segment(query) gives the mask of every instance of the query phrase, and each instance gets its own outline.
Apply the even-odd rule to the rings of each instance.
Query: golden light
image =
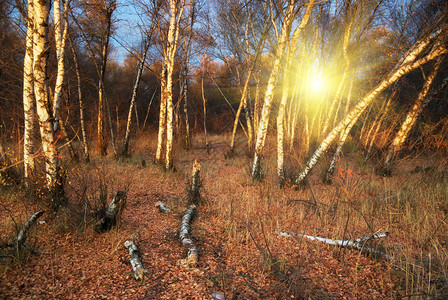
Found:
[[[323,79],[321,78],[313,78],[311,82],[311,88],[313,92],[318,93],[322,92],[325,88],[325,84]]]

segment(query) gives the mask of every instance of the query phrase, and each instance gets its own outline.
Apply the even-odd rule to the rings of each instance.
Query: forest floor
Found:
[[[225,295],[225,299],[370,299],[437,296],[441,298],[448,295],[447,267],[448,263],[448,191],[446,161],[437,156],[402,161],[399,166],[400,173],[390,179],[375,175],[370,165],[363,162],[358,153],[349,153],[340,163],[332,185],[321,184],[320,175],[323,168],[315,170],[304,190],[298,191],[290,187],[279,189],[275,173],[275,155],[267,155],[264,166],[265,178],[262,182],[253,182],[249,175],[250,160],[241,140],[234,158],[226,159],[228,137],[212,136],[209,154],[203,146],[187,151],[177,146],[175,162],[176,172],[166,174],[161,167],[153,164],[150,149],[155,149],[154,138],[142,138],[134,147],[133,156],[116,162],[112,157],[102,158],[94,156],[89,164],[75,163],[69,165],[66,192],[70,203],[55,215],[50,213],[43,202],[30,199],[24,192],[11,188],[3,190],[0,196],[0,242],[15,236],[15,221],[20,227],[34,211],[41,209],[48,210],[40,220],[46,221],[35,226],[27,242],[39,255],[28,253],[25,261],[15,256],[13,261],[0,263],[0,299],[212,299],[212,295]],[[199,263],[194,269],[178,264],[187,254],[178,239],[180,220],[187,207],[187,187],[191,175],[192,163],[196,158],[201,165],[202,199],[192,224],[192,235],[199,251]],[[89,216],[98,201],[100,187],[108,191],[108,202],[118,190],[127,190],[127,204],[118,227],[107,233],[95,233]],[[379,232],[390,232],[388,236],[375,245],[388,253],[392,258],[376,258],[356,250],[341,248],[301,238],[277,235],[275,230],[339,239],[352,239]],[[143,263],[150,273],[143,283],[130,278],[131,266],[126,263],[128,253],[122,243],[133,236],[141,252]],[[161,200],[172,212],[167,214],[160,213],[154,205]],[[414,171],[416,166],[434,167],[429,174]],[[266,153],[275,153],[274,146],[269,146]],[[197,138],[195,146],[203,142]]]

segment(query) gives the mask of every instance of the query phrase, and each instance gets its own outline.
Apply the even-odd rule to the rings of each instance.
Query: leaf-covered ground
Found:
[[[32,231],[29,243],[40,255],[28,254],[26,262],[11,261],[0,265],[0,299],[211,299],[214,292],[223,294],[228,299],[276,299],[299,298],[324,299],[378,299],[404,295],[411,290],[404,270],[397,267],[397,262],[369,257],[355,250],[343,249],[297,238],[283,237],[273,233],[274,229],[333,238],[354,238],[380,231],[390,231],[391,235],[383,244],[408,246],[411,227],[403,223],[400,211],[386,215],[381,205],[371,199],[387,199],[383,178],[373,176],[371,170],[353,169],[345,162],[332,186],[322,185],[316,173],[310,180],[310,186],[303,191],[277,188],[274,163],[265,163],[266,178],[262,183],[252,182],[248,173],[250,160],[242,149],[232,160],[223,158],[227,148],[216,136],[209,155],[204,149],[177,150],[176,173],[166,173],[158,166],[151,163],[152,159],[147,147],[141,146],[131,158],[117,162],[112,159],[95,157],[90,164],[71,165],[68,177],[67,193],[71,202],[55,216],[47,212],[42,219],[45,223],[37,225]],[[195,268],[187,268],[178,263],[186,254],[177,237],[181,217],[187,206],[186,188],[194,159],[201,163],[202,193],[203,198],[192,226],[192,234],[199,250],[199,265]],[[86,221],[91,209],[85,202],[94,203],[100,184],[107,185],[108,201],[117,190],[128,189],[127,203],[118,228],[103,234],[94,232],[92,224]],[[32,212],[43,207],[42,203],[21,199],[16,195],[4,193],[0,210],[2,241],[14,235],[14,221],[23,223]],[[151,272],[144,282],[135,281],[130,275],[131,267],[126,262],[128,254],[122,243],[133,236],[140,249],[144,266]],[[173,212],[163,215],[153,205],[162,200]],[[440,238],[446,238],[446,227],[437,233]],[[366,181],[373,182],[369,187],[364,186]],[[422,286],[427,275],[421,275]],[[146,160],[146,166],[142,166],[142,159]],[[433,223],[437,226],[439,215]]]

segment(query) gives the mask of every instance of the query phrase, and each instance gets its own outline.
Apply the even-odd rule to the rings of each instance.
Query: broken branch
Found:
[[[143,280],[147,275],[148,277],[149,272],[148,270],[144,268],[142,263],[139,250],[136,244],[135,243],[133,238],[126,240],[124,243],[125,248],[128,249],[130,257],[130,260],[129,260],[133,270],[132,274],[131,272],[133,278],[137,280]]]
[[[366,246],[365,243],[370,240],[375,239],[383,238],[388,236],[388,232],[386,232],[370,235],[365,236],[352,240],[343,240],[331,239],[314,236],[307,235],[303,234],[290,233],[286,232],[274,231],[274,233],[279,234],[283,236],[290,237],[302,237],[306,238],[310,240],[317,240],[327,244],[332,245],[343,247],[352,248],[362,251],[366,251],[371,253],[377,255],[390,259],[392,258],[389,255],[374,248]]]

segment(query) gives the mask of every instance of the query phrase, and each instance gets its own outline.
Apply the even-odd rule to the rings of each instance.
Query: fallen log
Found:
[[[169,213],[171,210],[164,205],[165,204],[160,201],[159,201],[155,203],[155,207],[159,209],[160,212],[165,213]]]
[[[25,241],[27,236],[26,235],[28,231],[36,222],[39,217],[43,215],[44,211],[39,211],[35,213],[30,217],[30,218],[23,226],[14,240],[14,244],[18,246],[21,245],[23,245]]]
[[[381,256],[390,259],[392,258],[387,254],[372,247],[366,246],[365,243],[373,239],[377,239],[387,237],[389,233],[387,232],[364,236],[353,240],[341,240],[324,238],[320,237],[294,233],[275,231],[273,232],[282,236],[291,237],[302,237],[311,240],[315,240],[320,241],[327,244],[332,245],[360,250],[362,252],[369,252],[373,254]]]
[[[180,261],[181,265],[184,265],[188,267],[196,267],[198,260],[198,252],[196,247],[190,236],[190,224],[193,218],[196,207],[194,204],[190,205],[182,218],[179,234],[179,238],[183,246],[188,250],[186,259]]]
[[[201,167],[199,163],[198,163],[196,159],[193,164],[192,173],[191,185],[187,188],[188,192],[188,203],[197,205],[201,199],[200,190],[201,185],[200,174],[200,169]]]
[[[130,257],[129,261],[132,267],[132,269],[131,276],[136,280],[143,280],[149,275],[149,271],[143,267],[143,265],[141,259],[139,250],[137,246],[134,241],[134,238],[130,238],[132,239],[129,239],[124,242],[124,246],[129,252]]]
[[[119,218],[125,206],[126,200],[126,192],[122,191],[118,191],[115,196],[110,203],[104,215],[95,225],[96,230],[99,232],[103,232],[108,231],[116,225]]]

